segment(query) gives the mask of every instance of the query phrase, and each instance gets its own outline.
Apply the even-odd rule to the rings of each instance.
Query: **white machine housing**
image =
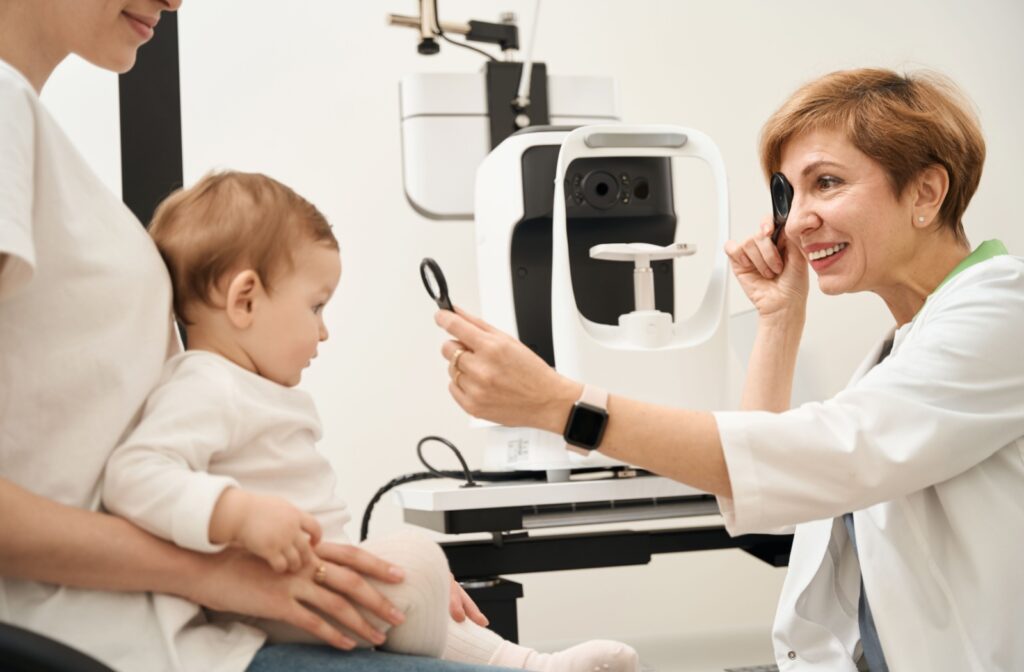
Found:
[[[708,136],[698,131],[677,126],[594,125],[571,129],[551,127],[511,136],[490,153],[477,170],[475,211],[481,310],[484,319],[535,347],[520,332],[513,275],[525,270],[511,267],[514,230],[528,218],[524,197],[530,161],[523,160],[530,148],[558,145],[552,194],[550,305],[553,358],[557,370],[572,378],[606,388],[612,393],[659,404],[706,410],[726,408],[731,398],[730,351],[727,330],[727,264],[723,249],[729,234],[728,194],[724,166],[717,148]],[[574,190],[579,180],[567,177],[576,160],[608,160],[621,157],[703,160],[711,170],[716,192],[716,221],[695,225],[716,227],[715,248],[698,250],[696,254],[713,255],[710,278],[695,313],[666,321],[665,311],[647,310],[645,316],[626,308],[615,323],[592,321],[581,312],[570,259],[570,230],[567,204],[582,204]],[[552,481],[568,475],[570,469],[620,465],[597,452],[585,457],[567,451],[561,435],[528,428],[510,428],[486,424],[485,468],[546,471]],[[661,259],[692,253],[692,247],[684,246],[686,226],[676,225],[674,241],[662,241],[666,254]],[[654,342],[637,337],[636,322],[651,319],[668,332]],[[609,267],[618,266],[632,275],[632,263],[601,261]],[[629,239],[600,241],[606,243],[637,243]],[[526,297],[543,305],[544,296]],[[686,258],[661,264],[687,264]],[[633,247],[653,254],[642,245]]]
[[[485,74],[481,73],[417,73],[404,76],[400,82],[400,99],[404,189],[407,200],[418,213],[430,219],[471,219],[473,215],[473,186],[477,168],[491,150]],[[547,80],[549,118],[552,124],[576,125],[618,121],[614,81],[611,77],[586,76],[549,76]]]

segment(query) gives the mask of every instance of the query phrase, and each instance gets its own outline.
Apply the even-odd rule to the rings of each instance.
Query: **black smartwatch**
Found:
[[[600,445],[608,421],[607,403],[608,393],[600,388],[585,385],[582,394],[570,411],[563,434],[567,449],[582,455],[588,455]]]

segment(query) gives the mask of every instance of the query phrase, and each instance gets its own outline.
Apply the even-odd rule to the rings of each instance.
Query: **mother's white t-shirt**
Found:
[[[40,102],[29,82],[12,67],[0,60],[0,255],[7,258],[0,270],[0,476],[24,488],[67,505],[95,511],[100,507],[101,480],[106,460],[121,438],[134,426],[146,396],[157,380],[169,352],[177,348],[171,324],[171,283],[156,248],[136,218],[97,178]],[[209,624],[158,608],[149,594],[81,590],[40,583],[0,578],[0,620],[40,632],[88,653],[119,670],[244,670],[264,640],[261,633],[243,624]],[[124,558],[126,571],[134,559]]]

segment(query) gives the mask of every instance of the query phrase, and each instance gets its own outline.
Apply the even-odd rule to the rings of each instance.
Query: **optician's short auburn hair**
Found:
[[[855,69],[834,72],[811,82],[796,91],[766,123],[762,129],[760,155],[766,178],[779,169],[784,145],[792,138],[814,130],[839,130],[858,149],[884,167],[897,198],[901,196],[909,182],[925,168],[937,164],[945,167],[949,176],[949,190],[940,210],[940,220],[943,226],[949,227],[959,241],[967,242],[961,219],[980,181],[986,152],[980,125],[969,101],[949,79],[930,71],[904,75],[885,69]]]
[[[274,281],[294,269],[293,253],[304,240],[319,243],[338,249],[339,245],[326,219],[318,209],[287,186],[263,174],[231,171],[209,173],[192,187],[177,191],[162,202],[154,214],[149,230],[169,270],[173,286],[175,315],[188,325],[187,307],[199,301],[212,306],[212,292],[228,273],[253,269],[268,292],[272,291]]]

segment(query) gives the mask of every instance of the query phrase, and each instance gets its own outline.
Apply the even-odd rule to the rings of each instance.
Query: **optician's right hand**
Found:
[[[801,250],[784,235],[779,236],[779,249],[770,241],[774,222],[767,216],[762,222],[758,233],[741,242],[727,241],[725,251],[730,260],[733,272],[745,293],[763,318],[794,311],[802,315],[805,309],[808,291],[808,275],[807,262]]]
[[[276,573],[262,559],[242,549],[231,549],[203,558],[204,566],[192,583],[187,598],[208,608],[281,621],[291,624],[340,649],[352,650],[357,644],[316,612],[322,612],[353,633],[374,644],[382,644],[386,636],[371,625],[358,609],[363,609],[394,625],[404,622],[404,615],[366,580],[372,578],[391,583],[399,583],[403,577],[402,570],[363,550],[351,545],[322,543],[315,549],[319,560],[297,573]],[[315,582],[314,575],[322,561],[326,570],[322,584]]]

